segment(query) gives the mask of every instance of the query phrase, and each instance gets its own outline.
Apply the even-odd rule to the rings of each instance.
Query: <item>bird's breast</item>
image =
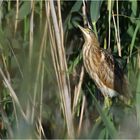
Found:
[[[93,72],[97,73],[97,71],[100,65],[101,61],[101,59],[103,59],[101,55],[101,53],[99,49],[89,44],[85,44],[83,48],[83,61],[86,69],[90,76],[92,76],[92,73],[95,73]]]
[[[110,76],[108,75],[104,75],[105,70],[101,68],[103,67],[101,67],[104,61],[104,56],[100,49],[86,44],[84,48],[83,49],[83,60],[85,68],[90,77],[93,79],[96,85],[101,91],[103,94],[108,96],[113,97],[117,95],[118,95],[117,91],[113,90],[113,88],[108,87],[110,86],[105,85],[103,78],[104,79],[108,80],[105,82],[109,82],[110,83],[108,79],[106,77]],[[101,75],[99,74],[100,72],[101,74]],[[111,82],[112,84],[112,81]]]

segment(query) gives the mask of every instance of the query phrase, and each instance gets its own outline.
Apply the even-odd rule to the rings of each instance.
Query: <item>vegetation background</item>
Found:
[[[57,0],[39,1],[5,0],[0,2],[0,137],[3,138],[64,138],[94,138],[98,139],[119,138],[140,138],[140,63],[140,54],[139,50],[140,44],[140,2],[137,0],[129,0],[123,1],[115,0],[113,1],[109,0],[87,1],[83,0],[71,1]],[[86,20],[88,20],[94,31],[98,36],[98,40],[103,48],[108,49],[116,58],[123,68],[129,80],[133,95],[133,99],[129,107],[113,99],[113,103],[108,113],[103,108],[103,97],[87,74],[84,70],[81,53],[82,49],[82,45],[84,41],[81,33],[75,25],[78,24],[84,26]]]

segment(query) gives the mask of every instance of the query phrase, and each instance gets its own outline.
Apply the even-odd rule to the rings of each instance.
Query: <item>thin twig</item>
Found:
[[[79,81],[78,86],[75,87],[75,89],[74,96],[75,94],[74,98],[73,109],[73,115],[75,111],[75,107],[76,107],[78,103],[78,99],[80,98],[80,94],[81,88],[83,82],[84,72],[84,67],[82,66],[81,70],[80,77]]]
[[[111,17],[113,17],[113,21],[115,30],[115,34],[117,43],[118,53],[120,57],[121,55],[121,49],[119,40],[118,36],[118,32],[115,20],[114,16]],[[112,12],[113,12],[113,11],[112,10]]]
[[[137,18],[125,15],[121,14],[114,14],[112,15],[117,16],[127,18],[135,20],[140,20],[140,18]]]
[[[80,118],[78,130],[78,137],[80,135],[81,129],[83,118],[84,111],[86,98],[85,99],[85,95],[83,95],[82,105],[81,110]]]
[[[4,74],[0,66],[0,73],[2,76],[4,80],[4,84],[6,88],[7,87],[9,89],[10,93],[10,95],[16,104],[20,111],[25,120],[27,120],[26,117],[26,116],[22,108],[22,106],[21,106],[19,101],[16,95],[16,94],[11,86],[11,85]]]
[[[30,36],[29,49],[29,64],[31,65],[32,54],[33,50],[33,35],[34,31],[33,33],[34,29],[33,31],[34,23],[34,0],[31,0],[31,11],[30,24]]]
[[[108,0],[108,8],[109,14],[108,19],[109,29],[108,42],[108,49],[110,49],[110,40],[111,30],[111,26],[110,28],[111,24],[111,7],[112,1],[110,0]]]
[[[83,18],[84,25],[88,24],[87,23],[87,18],[86,9],[85,0],[83,0],[83,4],[82,8]]]
[[[119,25],[119,21],[118,10],[119,12],[118,7],[118,0],[116,0],[117,8],[117,33],[118,41],[119,45],[118,43],[119,47],[118,45],[119,51],[118,52],[120,57],[121,55],[121,49],[120,36],[120,32]]]

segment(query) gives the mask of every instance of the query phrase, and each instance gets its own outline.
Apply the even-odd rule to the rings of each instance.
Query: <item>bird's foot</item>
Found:
[[[112,100],[107,96],[105,96],[104,101],[104,110],[105,110],[108,109],[106,110],[110,109],[110,108],[112,104]]]
[[[105,96],[104,101],[103,112],[107,115],[112,104],[112,100],[107,96]],[[96,122],[100,122],[101,120],[101,116],[99,116],[96,120]]]

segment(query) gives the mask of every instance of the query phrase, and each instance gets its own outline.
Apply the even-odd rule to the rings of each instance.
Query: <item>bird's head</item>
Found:
[[[91,29],[87,28],[84,28],[79,25],[78,26],[82,32],[85,40],[85,42],[92,42],[95,38],[96,40],[96,37],[94,33]]]

